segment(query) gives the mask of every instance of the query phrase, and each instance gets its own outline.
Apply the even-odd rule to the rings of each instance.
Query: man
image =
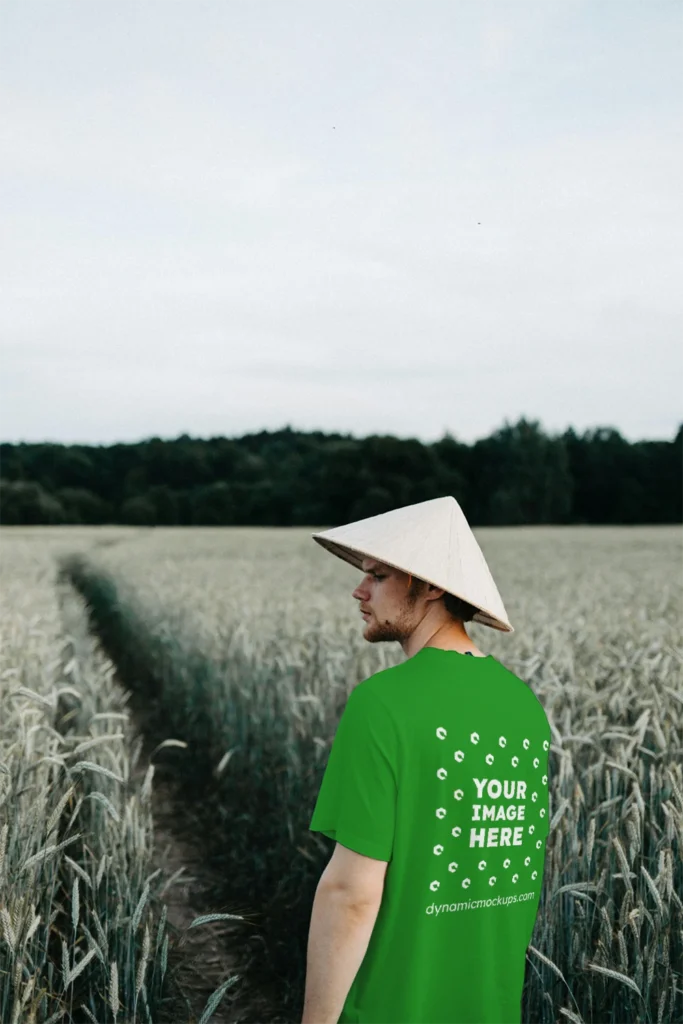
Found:
[[[543,706],[525,683],[470,640],[463,623],[474,620],[503,632],[514,632],[488,567],[458,503],[449,495],[312,535],[321,546],[360,569],[365,574],[353,593],[365,621],[364,636],[368,642],[399,641],[407,660],[371,676],[352,689],[338,725],[309,829],[335,840],[334,852],[319,881],[312,910],[302,1024],[520,1024],[526,956],[540,901],[549,818],[548,765],[551,732]]]

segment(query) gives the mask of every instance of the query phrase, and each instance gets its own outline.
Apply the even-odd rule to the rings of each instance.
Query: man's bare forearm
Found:
[[[371,904],[355,905],[350,902],[347,894],[331,887],[319,886],[314,897],[308,943],[306,982],[302,1024],[337,1024],[349,991],[365,955],[375,923],[381,901]]]

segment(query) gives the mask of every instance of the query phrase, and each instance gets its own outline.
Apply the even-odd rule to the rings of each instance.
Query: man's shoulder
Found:
[[[411,658],[401,662],[378,670],[358,683],[352,692],[359,691],[364,695],[368,695],[368,702],[372,702],[375,697],[384,704],[389,704],[392,691],[396,691],[401,679],[412,675],[414,667],[411,663]]]

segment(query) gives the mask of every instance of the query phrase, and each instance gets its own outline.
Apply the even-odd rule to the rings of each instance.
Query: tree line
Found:
[[[673,440],[628,442],[613,428],[596,428],[579,435],[571,427],[562,434],[546,435],[537,422],[522,418],[469,445],[458,441],[449,432],[432,444],[380,434],[357,439],[348,434],[294,431],[289,427],[231,438],[194,439],[186,434],[170,441],[155,437],[140,442],[94,445],[43,443],[0,443],[0,521],[3,525],[116,524],[155,526],[320,526],[341,524],[451,493],[458,500],[472,526],[555,524],[677,524],[683,520],[683,422]]]

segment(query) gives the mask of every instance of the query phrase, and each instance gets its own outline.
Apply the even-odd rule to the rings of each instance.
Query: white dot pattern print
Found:
[[[537,825],[541,826],[546,813],[548,774],[538,772],[542,762],[547,762],[548,740],[537,741],[537,747],[528,736],[488,735],[485,726],[469,733],[469,742],[458,746],[457,730],[454,736],[455,750],[450,749],[449,729],[442,724],[435,727],[435,743],[443,746],[443,765],[436,770],[436,797],[441,792],[442,803],[435,807],[435,816],[444,822],[444,840],[433,847],[433,854],[440,858],[444,852],[457,855],[472,865],[460,882],[462,889],[485,884],[488,893],[497,888],[503,893],[536,880],[542,867],[540,852],[544,846],[543,839],[531,840]],[[458,764],[457,777],[464,784],[452,790],[452,800],[443,800],[445,791],[439,788],[450,777],[446,764],[450,757]],[[442,889],[453,884],[439,868],[429,882],[429,889],[447,895]],[[454,859],[444,865],[450,875],[459,875],[458,859]],[[474,864],[469,853],[485,850],[487,855]],[[506,756],[497,759],[494,748],[506,752]],[[449,823],[455,819],[463,824],[454,826]]]

